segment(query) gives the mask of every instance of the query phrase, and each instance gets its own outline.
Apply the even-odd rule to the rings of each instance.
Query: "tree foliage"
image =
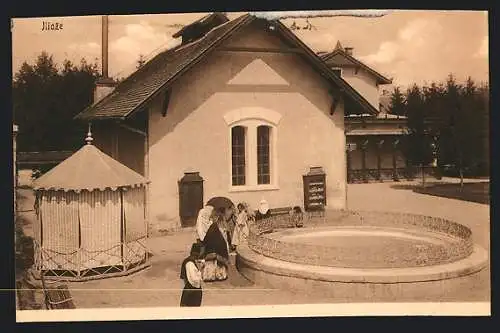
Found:
[[[37,58],[36,62],[32,65],[25,62],[14,76],[12,87],[14,121],[19,127],[19,132],[17,144],[20,151],[75,150],[82,145],[86,126],[74,120],[73,117],[93,102],[93,96],[94,84],[99,74],[97,64],[89,64],[83,58],[78,66],[68,60],[64,61],[60,69],[54,61],[53,57],[46,52],[42,52]]]
[[[396,115],[403,116],[405,113],[405,97],[403,93],[401,91],[399,87],[395,87],[390,99],[389,113]]]
[[[390,113],[408,116],[408,131],[405,154],[409,162],[415,165],[426,164],[433,160],[431,143],[437,138],[437,153],[438,165],[442,167],[451,167],[456,170],[456,174],[460,170],[469,175],[485,175],[489,173],[489,88],[487,84],[478,85],[469,77],[464,84],[458,83],[455,77],[450,74],[444,83],[432,83],[421,87],[414,85],[403,94],[396,88],[392,94]]]

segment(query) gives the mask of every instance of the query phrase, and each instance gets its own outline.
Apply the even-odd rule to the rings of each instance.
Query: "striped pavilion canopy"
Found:
[[[133,187],[148,183],[148,181],[143,176],[112,158],[88,142],[88,143],[72,155],[35,181],[33,185],[34,190],[55,190],[74,191],[78,192],[82,190],[92,191],[97,189],[101,190],[110,189],[115,190],[120,187]]]

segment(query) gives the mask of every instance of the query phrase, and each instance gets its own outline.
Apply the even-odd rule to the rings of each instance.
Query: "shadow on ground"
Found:
[[[416,187],[413,191],[417,193],[448,198],[455,199],[472,202],[483,204],[490,204],[490,196],[489,183],[483,182],[479,182],[477,183],[466,183],[461,186],[458,184],[443,184],[422,188]]]
[[[423,185],[421,184],[394,184],[390,186],[391,189],[400,190],[410,190],[416,193],[447,198],[460,200],[484,204],[490,204],[490,197],[489,182],[477,182],[475,183],[465,183],[462,185],[454,183],[453,184],[447,183],[435,183]]]
[[[412,190],[419,185],[411,184],[394,184],[390,186],[391,189],[400,190]]]

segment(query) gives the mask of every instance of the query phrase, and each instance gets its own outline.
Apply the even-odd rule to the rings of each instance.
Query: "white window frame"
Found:
[[[228,156],[229,184],[229,192],[260,191],[279,190],[278,167],[278,153],[277,148],[278,126],[282,116],[277,112],[269,109],[258,107],[249,107],[234,110],[229,112],[224,115],[224,119],[228,127],[228,138],[229,152]],[[245,145],[245,153],[246,157],[245,164],[245,185],[232,185],[232,144],[231,129],[236,126],[242,126],[246,128]],[[270,184],[258,184],[257,145],[257,128],[262,125],[271,127],[270,134]]]

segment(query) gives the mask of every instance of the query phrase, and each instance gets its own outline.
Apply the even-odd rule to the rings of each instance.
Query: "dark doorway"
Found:
[[[179,182],[179,213],[182,227],[186,227],[195,226],[197,217],[199,211],[203,206],[203,178],[199,174],[199,172],[187,172]]]

